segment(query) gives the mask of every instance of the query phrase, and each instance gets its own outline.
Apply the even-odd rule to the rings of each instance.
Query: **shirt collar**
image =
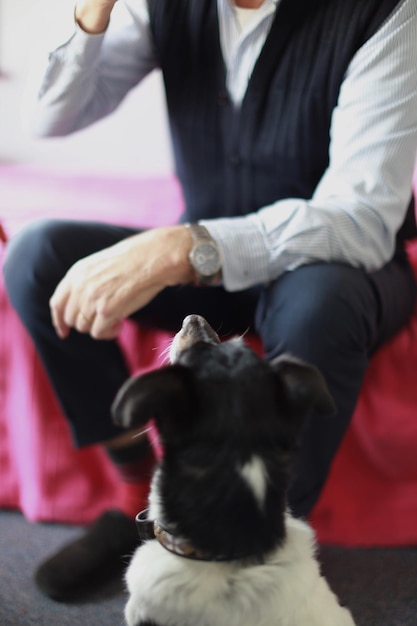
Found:
[[[233,0],[217,0],[219,20],[221,20],[221,15],[225,15],[227,19],[231,19],[231,16],[234,15],[234,10],[235,6]],[[276,11],[278,4],[283,0],[264,0],[263,4],[257,9],[257,11],[262,19],[272,14]]]

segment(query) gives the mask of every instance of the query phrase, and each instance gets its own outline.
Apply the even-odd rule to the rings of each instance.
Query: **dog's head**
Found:
[[[186,318],[171,347],[171,364],[158,370],[130,379],[120,390],[113,405],[114,421],[127,428],[139,427],[154,418],[165,450],[164,459],[165,469],[161,486],[161,496],[171,519],[180,508],[187,520],[175,519],[175,523],[188,537],[192,531],[191,520],[201,506],[200,527],[206,523],[208,534],[215,532],[215,510],[235,528],[233,540],[224,538],[223,552],[234,543],[233,552],[239,551],[236,527],[241,528],[247,547],[247,536],[250,529],[263,524],[264,546],[258,552],[268,549],[283,535],[283,515],[289,467],[299,432],[306,417],[313,408],[326,414],[334,411],[334,405],[323,378],[316,368],[288,355],[283,355],[270,362],[265,361],[239,339],[222,342],[203,317],[192,315]],[[242,515],[249,526],[245,531]]]
[[[139,427],[154,418],[165,446],[196,438],[217,437],[231,442],[246,439],[255,445],[256,441],[279,439],[282,448],[291,448],[305,418],[312,408],[324,413],[334,412],[334,404],[323,378],[316,368],[300,360],[285,354],[268,363],[262,359],[240,339],[233,339],[223,343],[203,317],[191,314],[184,321],[181,329],[174,338],[170,352],[171,364],[141,376],[131,378],[121,388],[113,404],[112,411],[116,423],[126,428]]]

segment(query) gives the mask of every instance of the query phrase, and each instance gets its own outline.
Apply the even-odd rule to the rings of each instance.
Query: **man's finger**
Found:
[[[123,324],[123,320],[117,320],[106,318],[99,314],[94,319],[89,331],[90,335],[95,339],[107,340],[111,339],[115,339],[119,334],[122,328]]]
[[[81,311],[80,310],[75,319],[74,328],[81,333],[89,333],[95,317],[90,317],[90,318]]]
[[[61,284],[60,283],[49,301],[52,323],[59,337],[63,339],[69,335],[70,330],[70,326],[65,322],[64,317],[65,309],[68,298],[67,292],[62,288],[60,289]]]

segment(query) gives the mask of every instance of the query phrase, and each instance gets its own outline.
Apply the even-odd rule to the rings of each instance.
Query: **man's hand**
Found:
[[[67,337],[72,327],[80,332],[89,334],[96,339],[114,339],[120,331],[123,319],[146,305],[166,286],[192,282],[193,274],[188,258],[192,243],[191,235],[185,226],[173,226],[153,229],[128,238],[110,247],[82,259],[73,265],[58,285],[50,301],[52,320],[57,333],[62,338]]]
[[[76,5],[75,12],[75,18],[80,27],[86,32],[92,34],[99,34],[105,31],[108,25],[111,12],[117,0],[79,0]]]

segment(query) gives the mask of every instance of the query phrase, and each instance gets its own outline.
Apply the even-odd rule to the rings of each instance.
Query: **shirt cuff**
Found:
[[[89,67],[98,59],[105,33],[94,34],[86,33],[79,25],[73,17],[73,28],[71,34],[65,39],[60,40],[65,42],[58,46],[50,52],[49,59],[61,62],[70,60],[72,63],[76,63],[80,67]]]
[[[269,255],[262,234],[257,226],[246,217],[239,218],[225,218],[213,220],[202,220],[198,222],[205,226],[220,248],[223,260],[222,273],[222,279],[223,285],[227,291],[237,291],[246,289],[256,285],[269,282]]]

